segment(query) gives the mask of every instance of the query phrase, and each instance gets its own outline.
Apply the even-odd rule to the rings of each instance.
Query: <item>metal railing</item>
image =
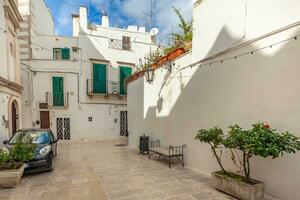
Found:
[[[123,40],[111,39],[107,39],[109,40],[109,43],[108,47],[110,48],[122,50],[131,50],[132,44],[131,40],[129,43],[124,43]]]
[[[66,108],[69,106],[69,92],[57,93],[53,94],[52,92],[46,92],[46,103],[47,103],[49,107]]]
[[[87,79],[87,94],[90,95],[98,94],[111,95],[119,95],[117,96],[123,95],[127,95],[125,94],[120,94],[121,90],[120,89],[120,82],[116,81],[98,81],[96,82],[92,80],[94,79]],[[97,86],[95,85],[93,84],[97,84]]]

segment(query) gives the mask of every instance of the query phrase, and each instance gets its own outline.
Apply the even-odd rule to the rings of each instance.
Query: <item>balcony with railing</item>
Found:
[[[69,104],[69,92],[57,92],[59,93],[46,92],[46,103],[47,103],[49,107],[62,108],[68,108]]]
[[[120,84],[120,82],[118,81],[95,81],[92,79],[87,79],[87,94],[88,96],[101,95],[101,94],[105,96],[105,97],[114,96],[120,96],[118,97],[126,96],[126,89],[124,86],[124,84]]]

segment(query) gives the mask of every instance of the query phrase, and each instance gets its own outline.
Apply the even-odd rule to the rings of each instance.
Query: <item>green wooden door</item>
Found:
[[[63,77],[52,77],[52,81],[53,95],[53,106],[64,106],[64,88]]]
[[[130,67],[126,67],[120,66],[120,76],[119,74],[120,80],[120,94],[122,95],[126,95],[127,93],[125,86],[124,80],[128,77],[131,76],[132,72],[132,69]]]
[[[107,85],[106,78],[106,65],[104,64],[93,64],[93,91],[94,93],[98,93],[105,94],[106,92],[106,83]]]

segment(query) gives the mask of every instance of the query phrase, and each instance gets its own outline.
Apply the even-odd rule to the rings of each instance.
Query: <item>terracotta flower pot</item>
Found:
[[[18,169],[0,170],[0,187],[5,188],[10,188],[15,187],[19,184],[24,172],[25,166],[25,164],[24,164]]]
[[[192,42],[187,42],[186,44],[185,42],[184,49],[186,52],[190,50],[192,47]]]
[[[167,57],[169,58],[166,60],[170,61],[173,60],[178,57],[185,53],[184,49],[182,48],[178,48],[176,49],[169,54],[168,55]]]

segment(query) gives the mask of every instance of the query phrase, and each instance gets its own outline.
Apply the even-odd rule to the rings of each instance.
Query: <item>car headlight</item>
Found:
[[[40,155],[44,156],[43,157],[47,155],[51,150],[51,146],[49,145],[48,145],[44,147],[39,151]]]

